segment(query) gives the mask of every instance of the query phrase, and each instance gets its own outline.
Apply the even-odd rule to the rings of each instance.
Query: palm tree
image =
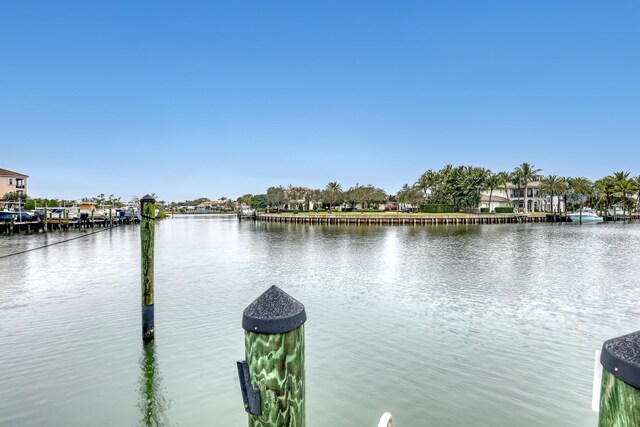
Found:
[[[621,197],[623,210],[623,222],[626,218],[627,196],[630,194],[635,194],[636,190],[635,181],[622,177],[628,177],[629,173],[618,175],[620,173],[615,173],[614,178],[616,179],[615,186],[616,193]]]
[[[611,199],[615,192],[615,179],[611,176],[607,176],[603,178],[598,180],[594,184],[596,188],[600,194],[600,200],[605,202],[607,212],[611,206]],[[615,215],[615,209],[614,212]]]
[[[613,177],[614,187],[616,194],[621,198],[621,202],[623,209],[623,222],[626,218],[627,196],[629,194],[635,194],[636,188],[634,180],[629,178],[630,172],[620,171],[614,173]]]
[[[524,182],[524,178],[522,172],[517,169],[509,175],[510,181],[511,179],[512,184],[516,186],[518,190],[518,199],[522,193],[522,189]],[[523,201],[523,212],[526,208],[526,206]],[[519,202],[518,204],[518,211],[519,209]]]
[[[516,172],[518,172],[520,177],[521,183],[524,187],[524,209],[526,213],[528,211],[527,202],[527,187],[529,182],[534,181],[538,178],[538,174],[542,169],[537,169],[532,165],[528,163],[523,163],[516,168]]]
[[[333,207],[333,205],[341,201],[343,193],[342,194],[342,189],[341,185],[337,182],[329,182],[326,186],[324,192],[324,198],[325,202],[329,203],[330,211]]]
[[[637,190],[636,197],[636,201],[635,208],[637,213],[639,209],[638,207],[640,202],[640,175],[633,178],[632,179],[636,187],[636,192]]]
[[[441,177],[439,173],[429,169],[421,175],[417,182],[416,181],[416,186],[423,191],[424,196],[427,197],[429,190],[434,188],[439,182]]]
[[[511,180],[511,174],[505,171],[501,171],[496,174],[499,178],[498,178],[501,183],[499,187],[501,186],[507,198],[510,198],[508,189],[508,185]]]
[[[544,195],[549,195],[551,198],[551,214],[554,211],[553,206],[553,200],[554,196],[560,194],[566,190],[567,185],[564,179],[556,175],[549,175],[541,179],[540,186],[540,192]]]
[[[584,207],[584,203],[587,197],[594,193],[594,187],[593,183],[584,177],[579,177],[575,178],[569,178],[567,182],[571,190],[579,197],[580,201],[580,223],[582,223],[582,212]]]
[[[493,190],[502,186],[505,185],[506,181],[504,173],[500,172],[501,173],[490,173],[485,182],[486,186],[489,190],[490,194],[489,195],[489,213],[491,210],[492,196]]]
[[[563,197],[564,207],[564,212],[566,215],[568,208],[568,197],[572,191],[571,185],[571,181],[573,178],[569,176],[564,176],[560,178],[566,183],[566,187],[563,193],[562,192]]]

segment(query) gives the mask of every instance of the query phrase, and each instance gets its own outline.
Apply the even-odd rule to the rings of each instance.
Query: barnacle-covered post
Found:
[[[155,199],[149,196],[145,196],[140,201],[140,206],[141,222],[140,226],[141,246],[141,282],[142,304],[142,335],[144,341],[154,340],[154,239],[155,217]]]
[[[603,367],[603,372],[601,389],[599,419],[599,427],[640,427],[640,331],[609,340],[604,343],[601,354],[601,363]]]
[[[249,413],[249,427],[304,427],[305,423],[304,329],[307,314],[302,304],[276,286],[272,286],[244,310],[242,326],[245,331],[245,361],[237,362],[245,410]]]

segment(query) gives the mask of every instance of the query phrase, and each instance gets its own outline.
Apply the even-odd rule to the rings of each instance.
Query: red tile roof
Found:
[[[19,178],[26,178],[29,176],[15,172],[8,170],[0,168],[0,176],[7,176]]]

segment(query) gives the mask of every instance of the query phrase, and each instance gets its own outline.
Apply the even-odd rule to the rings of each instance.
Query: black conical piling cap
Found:
[[[276,286],[272,286],[250,304],[243,312],[242,328],[248,331],[263,334],[272,334],[285,333],[300,327],[306,320],[306,314],[304,305]]]
[[[601,363],[605,369],[616,377],[633,387],[640,388],[640,331],[609,340],[604,343],[601,354]]]

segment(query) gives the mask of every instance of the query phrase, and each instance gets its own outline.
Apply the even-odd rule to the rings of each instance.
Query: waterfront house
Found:
[[[0,168],[0,197],[4,197],[7,193],[15,193],[19,195],[27,195],[27,175]]]
[[[192,209],[199,213],[204,213],[213,211],[217,211],[216,212],[229,210],[228,205],[228,200],[207,200],[200,203]],[[237,204],[237,202],[233,202],[234,208]]]
[[[562,196],[553,195],[553,197],[544,195],[540,192],[540,181],[533,181],[528,183],[527,188],[527,205],[525,210],[524,187],[520,188],[512,183],[507,183],[506,188],[506,193],[504,187],[493,189],[491,207],[488,202],[490,191],[482,191],[482,198],[481,207],[489,207],[490,211],[494,211],[497,206],[511,206],[515,208],[519,211],[534,212],[550,212],[553,206],[553,212],[564,211],[564,200]]]
[[[490,212],[494,212],[496,207],[513,207],[512,201],[508,198],[498,194],[499,192],[494,189],[491,199],[489,194],[481,194],[481,203],[480,208],[488,208]],[[504,191],[501,192],[504,193]]]

